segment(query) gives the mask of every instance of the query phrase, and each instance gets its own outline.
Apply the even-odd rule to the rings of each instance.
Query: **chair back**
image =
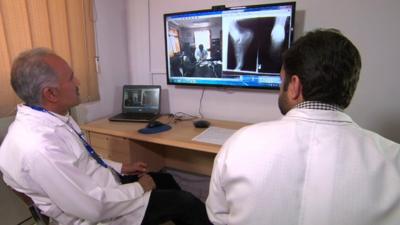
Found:
[[[23,193],[16,191],[13,188],[12,190],[28,207],[31,213],[33,218],[36,223],[36,225],[49,225],[50,218],[45,215],[41,214],[41,212],[39,208],[35,205],[31,198]]]

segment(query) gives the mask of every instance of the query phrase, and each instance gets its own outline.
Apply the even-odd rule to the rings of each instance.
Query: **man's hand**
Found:
[[[143,174],[147,172],[147,164],[143,162],[137,162],[133,163],[127,163],[122,165],[122,169],[121,170],[122,174],[129,175],[139,175]]]
[[[141,176],[140,177],[138,181],[139,183],[142,187],[145,193],[146,192],[152,190],[156,188],[156,185],[154,181],[150,175],[146,174],[145,174]]]

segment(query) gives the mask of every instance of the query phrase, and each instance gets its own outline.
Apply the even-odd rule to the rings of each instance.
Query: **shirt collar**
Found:
[[[45,118],[49,121],[51,121],[56,124],[58,125],[62,125],[69,124],[71,119],[69,114],[65,115],[65,116],[52,112],[52,115],[46,112],[43,112],[35,110],[30,107],[23,104],[19,104],[17,107],[18,111],[17,116],[21,113],[25,115],[29,115],[39,119],[41,120],[44,118]]]
[[[312,109],[319,110],[323,110],[338,111],[343,112],[343,109],[337,105],[332,104],[328,104],[317,101],[303,101],[305,102],[298,103],[295,107],[295,108]]]

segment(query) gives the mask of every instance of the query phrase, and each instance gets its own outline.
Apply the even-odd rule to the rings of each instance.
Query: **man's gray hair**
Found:
[[[43,88],[48,87],[56,87],[58,83],[58,77],[56,73],[52,67],[43,60],[47,56],[56,55],[52,50],[45,48],[34,48],[20,53],[13,63],[11,71],[11,84],[14,90],[19,97],[28,105],[41,105],[42,101],[42,97],[41,95]]]

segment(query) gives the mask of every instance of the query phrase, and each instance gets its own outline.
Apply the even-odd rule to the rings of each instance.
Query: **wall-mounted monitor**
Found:
[[[195,85],[275,89],[279,89],[280,81],[281,55],[292,44],[294,29],[295,2],[278,3],[227,8],[223,7],[215,7],[214,9],[164,14],[165,41],[167,74],[167,83],[177,85]]]

